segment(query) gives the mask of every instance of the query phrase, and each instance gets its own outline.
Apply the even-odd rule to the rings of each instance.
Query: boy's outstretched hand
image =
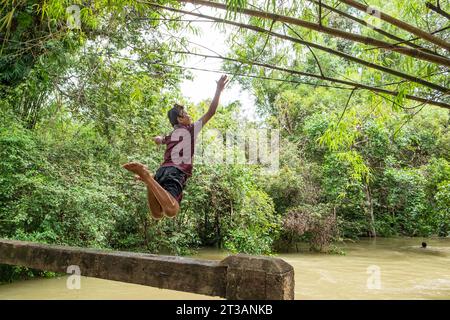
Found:
[[[163,140],[163,138],[159,136],[156,137],[155,138],[154,136],[153,141],[158,145],[162,144]]]
[[[228,79],[227,75],[222,75],[220,79],[217,82],[217,91],[221,92],[222,91],[223,91],[225,87],[228,83],[229,81],[229,77]]]
[[[213,117],[216,112],[221,94],[225,87],[228,83],[229,79],[226,74],[221,76],[221,78],[217,81],[217,88],[213,99],[207,112],[202,116],[198,122],[203,126]]]

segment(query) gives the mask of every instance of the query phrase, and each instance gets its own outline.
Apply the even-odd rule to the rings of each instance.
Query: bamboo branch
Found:
[[[420,50],[398,46],[379,40],[373,38],[347,32],[337,29],[331,28],[314,23],[291,17],[289,17],[257,10],[241,8],[238,11],[247,15],[284,22],[304,27],[313,30],[356,42],[378,47],[384,50],[393,51],[419,59],[450,67],[450,59],[420,51]],[[179,2],[196,4],[216,8],[223,10],[227,10],[230,8],[227,5],[205,0],[178,0]],[[146,2],[142,0],[137,0],[144,3]]]
[[[379,18],[399,28],[407,31],[421,38],[437,45],[450,51],[450,43],[435,36],[407,23],[397,19],[393,17],[382,12],[379,12]],[[370,14],[369,12],[371,8],[366,5],[353,0],[337,0],[366,13]]]
[[[427,2],[426,5],[430,10],[432,10],[437,13],[450,20],[450,14],[446,12],[442,9],[441,8],[436,6],[431,3]]]
[[[319,10],[319,23],[321,27],[322,25],[322,0],[318,0]]]
[[[330,88],[345,90],[351,90],[354,88],[334,85],[330,85],[321,83],[313,83],[304,81],[296,80],[274,78],[262,76],[258,76],[247,74],[232,72],[225,71],[221,70],[214,70],[196,67],[182,66],[174,64],[160,62],[150,61],[149,63],[153,65],[172,67],[182,69],[201,71],[208,72],[224,74],[235,76],[252,78],[256,79],[260,79],[272,81],[283,82],[308,85],[318,87],[316,86]],[[147,61],[142,61],[139,59],[135,59],[128,57],[120,56],[116,55],[106,54],[108,56],[116,59],[125,60],[136,62],[140,62],[144,63]],[[196,53],[192,53],[188,51],[184,52],[180,51],[171,51],[169,52],[177,53],[197,55],[201,55]],[[219,59],[224,59],[224,57],[220,56],[209,56]],[[98,56],[103,55],[101,54],[97,54]]]
[[[164,6],[158,4],[146,3],[154,7],[174,12],[182,13],[208,19],[214,21],[231,25],[246,29],[252,30],[260,33],[269,34],[272,36],[286,40],[315,48],[328,53],[333,54],[373,69],[379,70],[410,81],[423,85],[430,88],[447,94],[449,93],[449,89],[444,87],[427,81],[396,70],[395,70],[360,59],[348,54],[313,43],[274,32],[270,32],[266,29],[249,25],[211,16]]]
[[[404,43],[409,46],[428,53],[430,54],[437,55],[436,53],[428,49],[416,44],[408,42],[408,41],[392,34],[374,26],[367,22],[362,19],[360,19],[340,10],[322,3],[322,6],[327,9],[349,19],[354,21],[379,33],[389,38],[398,42]],[[318,0],[307,0],[314,3],[318,6]],[[400,43],[396,43],[397,46]]]
[[[342,113],[341,114],[339,119],[336,125],[336,129],[338,127],[348,107],[350,103],[351,99],[353,95],[357,89],[358,88],[354,88],[351,92],[349,96],[345,107]]]
[[[270,34],[267,34],[267,36],[264,44],[258,55],[254,58],[254,60],[258,60],[264,52],[266,47],[267,47],[268,41],[269,43]],[[269,31],[270,32],[271,32],[276,21],[274,20],[273,20],[270,26]]]
[[[307,77],[314,78],[335,83],[337,83],[353,87],[355,91],[355,89],[363,89],[368,90],[374,92],[386,94],[393,96],[397,96],[399,92],[392,91],[367,85],[358,83],[351,81],[343,80],[319,75],[276,66],[275,65],[242,59],[238,59],[197,53],[193,53],[188,51],[175,51],[170,52],[181,54],[185,54],[203,57],[206,58],[220,59],[226,61],[234,62],[242,64],[254,65],[269,69]],[[405,95],[405,98],[416,101],[431,104],[450,109],[450,105],[446,103],[423,98],[411,95]]]
[[[324,76],[324,72],[323,71],[320,63],[316,55],[310,46],[307,46],[307,47],[313,56],[315,60],[320,72],[322,76]],[[291,27],[287,24],[283,23],[283,25],[287,27],[290,30],[299,38],[302,40],[304,40],[303,39],[300,34],[299,34]]]
[[[407,44],[413,41],[415,41],[420,39],[422,38],[416,37],[406,40],[402,41],[394,44],[396,45]],[[450,26],[446,26],[446,27],[441,28],[432,32],[431,34],[436,34],[440,32],[444,31],[450,28]],[[366,49],[367,51],[377,49],[379,48],[375,47],[374,48]],[[440,54],[434,53],[435,54],[439,55]]]

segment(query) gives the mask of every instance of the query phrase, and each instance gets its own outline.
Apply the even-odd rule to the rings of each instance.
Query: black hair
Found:
[[[172,126],[174,126],[178,124],[178,117],[181,116],[181,112],[183,111],[184,107],[184,106],[178,104],[174,104],[173,108],[172,108],[168,111],[167,115]]]

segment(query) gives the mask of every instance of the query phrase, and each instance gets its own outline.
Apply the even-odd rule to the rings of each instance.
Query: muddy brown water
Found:
[[[450,299],[450,238],[440,239],[403,238],[394,239],[363,240],[353,243],[348,243],[337,245],[347,254],[343,255],[317,254],[306,251],[278,254],[276,256],[283,259],[295,268],[295,299]],[[0,299],[169,299],[174,300],[183,299],[218,299],[218,297],[212,297],[100,279],[81,277],[80,289],[68,289],[67,285],[68,275],[46,279],[33,279],[0,285]],[[229,254],[225,252],[213,249],[202,249],[193,257],[201,259],[221,260]],[[422,241],[426,241],[428,245],[426,249],[421,248]]]

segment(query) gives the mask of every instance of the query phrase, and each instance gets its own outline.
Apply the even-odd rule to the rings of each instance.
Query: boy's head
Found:
[[[186,125],[184,126],[190,125],[192,121],[191,118],[184,108],[184,106],[178,104],[174,104],[173,108],[168,111],[168,116],[169,120],[172,125],[172,126],[179,125]]]

